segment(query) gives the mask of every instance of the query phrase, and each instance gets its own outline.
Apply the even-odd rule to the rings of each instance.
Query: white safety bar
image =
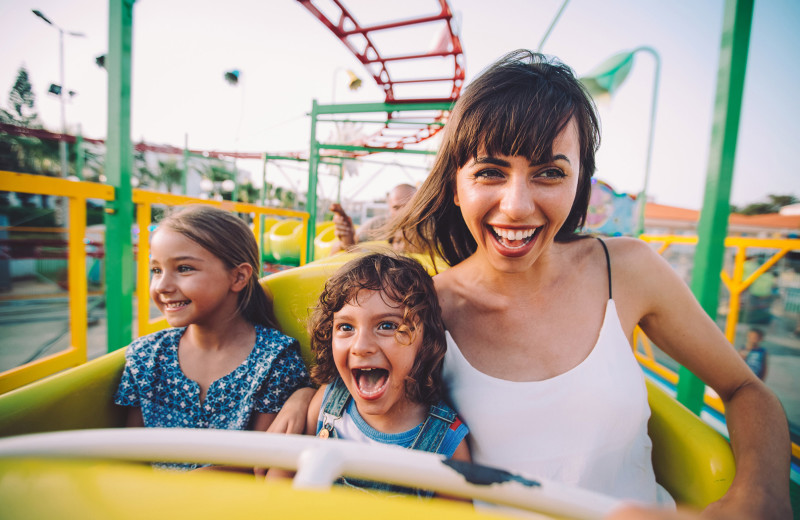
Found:
[[[527,477],[488,467],[447,461],[443,456],[394,446],[366,444],[343,440],[325,440],[309,436],[272,434],[260,432],[204,429],[123,428],[43,433],[0,439],[0,457],[94,458],[132,461],[187,462],[259,467],[276,467],[297,471],[293,485],[298,488],[328,489],[339,476],[383,482],[503,505],[568,518],[591,520],[600,519],[622,505],[621,501],[598,493],[558,483]]]

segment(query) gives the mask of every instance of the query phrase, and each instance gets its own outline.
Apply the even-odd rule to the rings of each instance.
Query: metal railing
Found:
[[[0,394],[37,380],[54,373],[87,362],[87,342],[88,314],[87,309],[88,287],[86,275],[86,255],[84,241],[86,226],[86,199],[98,199],[109,201],[114,199],[114,191],[112,187],[100,184],[34,175],[0,171],[0,191],[68,197],[68,246],[67,279],[69,291],[70,347],[62,351],[0,373]]]
[[[86,252],[84,240],[86,233],[86,199],[115,200],[113,187],[103,184],[12,172],[0,171],[0,191],[67,197],[69,201],[67,240],[68,253],[67,278],[68,287],[70,344],[65,350],[0,373],[0,394],[4,393],[65,369],[87,362],[88,299],[88,285],[86,273]],[[138,316],[138,334],[143,335],[159,330],[167,326],[164,319],[149,320],[149,240],[153,205],[175,206],[198,203],[212,205],[230,211],[255,215],[252,228],[261,251],[263,234],[261,227],[262,217],[267,215],[299,219],[302,223],[301,236],[307,232],[309,216],[307,212],[265,207],[239,202],[209,200],[137,189],[132,192],[133,203],[137,206],[137,223],[139,228],[138,259],[136,270],[137,282],[136,292]],[[300,246],[300,266],[306,263],[307,250]]]

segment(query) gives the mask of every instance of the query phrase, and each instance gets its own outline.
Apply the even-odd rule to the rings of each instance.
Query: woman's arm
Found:
[[[272,424],[273,424],[278,414],[274,413],[262,413],[258,412],[254,414],[252,422],[252,431],[258,431],[267,432]]]
[[[305,387],[297,390],[288,398],[277,415],[266,431],[270,433],[284,433],[303,434],[305,429],[306,419],[309,403],[312,398],[315,394],[316,390],[312,388]]]
[[[626,320],[637,321],[649,338],[662,350],[688,369],[716,391],[725,404],[727,424],[737,467],[733,485],[721,500],[709,506],[707,513],[722,516],[746,513],[747,518],[791,518],[789,493],[790,442],[786,418],[779,400],[752,372],[667,262],[642,242],[627,240],[611,253],[615,295],[620,287],[621,304],[632,303],[625,311]]]

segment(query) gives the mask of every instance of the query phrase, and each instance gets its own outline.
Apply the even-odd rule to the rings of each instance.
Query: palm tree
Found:
[[[179,166],[175,159],[169,159],[165,161],[158,160],[158,181],[165,186],[167,192],[171,193],[174,187],[178,187],[181,185],[183,177],[183,168]]]

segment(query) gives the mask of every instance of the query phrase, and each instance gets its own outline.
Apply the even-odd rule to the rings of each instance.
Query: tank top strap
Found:
[[[608,281],[608,285],[609,299],[613,299],[612,296],[612,280],[611,273],[610,258],[609,254],[608,249],[604,241],[600,238],[596,237],[602,246],[605,254],[607,266]]]

